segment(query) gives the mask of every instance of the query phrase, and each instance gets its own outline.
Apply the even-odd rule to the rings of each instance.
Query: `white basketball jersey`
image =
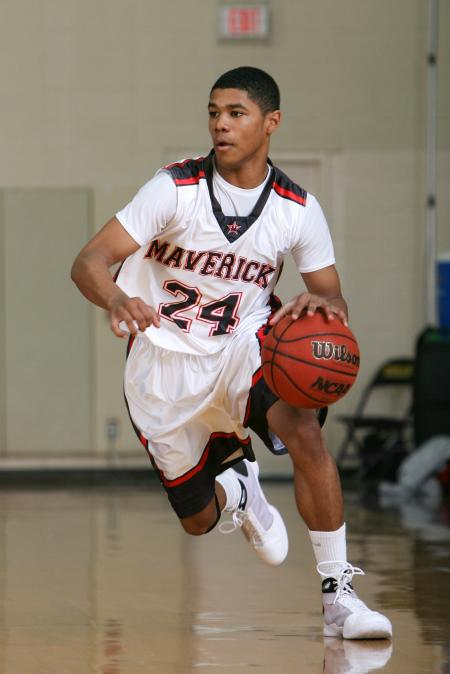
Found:
[[[139,196],[139,215],[132,202],[116,216],[120,222],[142,247],[125,260],[116,279],[119,286],[131,297],[140,297],[157,310],[161,318],[161,328],[149,327],[146,333],[151,342],[165,349],[197,354],[214,353],[226,346],[230,334],[243,330],[256,331],[270,313],[270,300],[286,253],[292,252],[300,272],[314,271],[334,264],[333,246],[324,216],[315,198],[293,182],[273,165],[266,183],[250,214],[245,216],[225,216],[213,190],[214,161],[212,153],[205,158],[190,159],[165,167],[176,187],[176,209],[170,216],[146,215],[141,205],[145,197],[145,192]]]

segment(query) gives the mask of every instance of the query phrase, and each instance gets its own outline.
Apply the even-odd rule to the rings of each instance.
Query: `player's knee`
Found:
[[[208,531],[209,527],[203,524],[198,522],[193,518],[188,518],[184,519],[180,519],[180,522],[185,532],[193,536],[200,536],[206,534]]]
[[[292,443],[301,447],[306,448],[316,446],[321,437],[321,430],[315,412],[312,410],[299,410],[289,429]]]
[[[199,513],[186,518],[180,518],[180,522],[186,533],[195,536],[200,536],[209,532],[216,524],[220,517],[220,511],[214,500],[209,506]]]
[[[289,429],[289,438],[287,444],[288,449],[294,462],[293,463],[319,459],[321,455],[327,453],[323,440],[321,430],[315,412],[308,410],[299,410],[299,413]]]

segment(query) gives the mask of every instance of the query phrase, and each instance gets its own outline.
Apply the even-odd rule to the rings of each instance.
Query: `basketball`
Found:
[[[351,330],[338,319],[328,321],[324,314],[318,310],[313,316],[303,315],[296,320],[287,315],[277,323],[266,337],[262,349],[262,369],[264,378],[270,389],[279,397],[294,407],[311,408],[319,408],[335,403],[347,393],[355,381],[358,372],[360,359],[358,344]]]

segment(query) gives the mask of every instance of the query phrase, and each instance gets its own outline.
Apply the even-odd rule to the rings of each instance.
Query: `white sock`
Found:
[[[321,571],[331,577],[338,575],[347,559],[346,544],[346,526],[345,522],[340,528],[335,531],[319,532],[321,531],[309,531],[315,557],[317,564],[324,562],[328,562],[321,567]]]
[[[231,469],[227,469],[216,477],[216,481],[220,483],[224,490],[226,495],[226,501],[224,510],[228,512],[232,512],[237,509],[242,495],[242,488],[240,483],[236,476],[236,473]]]

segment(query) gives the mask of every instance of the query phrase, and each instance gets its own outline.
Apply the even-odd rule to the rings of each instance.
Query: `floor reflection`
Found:
[[[357,674],[374,671],[399,674],[442,674],[450,672],[450,560],[448,507],[440,501],[391,502],[374,494],[346,494],[350,560],[368,573],[358,581],[357,590],[369,604],[387,613],[394,625],[393,647],[389,642],[346,642],[322,637],[319,583],[306,530],[296,515],[289,484],[268,484],[265,491],[284,515],[290,535],[290,550],[287,562],[277,569],[267,567],[254,557],[240,533],[223,537],[217,530],[202,539],[185,536],[158,489],[130,488],[10,491],[0,492],[0,674],[144,674],[242,673],[252,671],[264,674]]]
[[[390,642],[385,640],[375,641],[348,641],[327,638],[324,643],[324,663],[323,674],[364,674],[384,668],[389,661],[392,655],[393,647]]]

